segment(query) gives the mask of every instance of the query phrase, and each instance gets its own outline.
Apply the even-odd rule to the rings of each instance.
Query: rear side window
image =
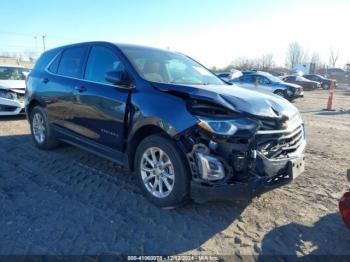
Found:
[[[110,50],[106,48],[102,47],[93,47],[90,52],[85,72],[85,76],[84,79],[91,81],[102,83],[111,84],[105,80],[105,76],[107,72],[114,71],[121,71],[125,69],[119,58]]]
[[[85,47],[74,47],[76,48],[71,48],[64,51],[61,58],[58,69],[57,73],[60,75],[71,77],[77,77],[75,78],[81,77],[82,73],[82,69],[87,48]]]

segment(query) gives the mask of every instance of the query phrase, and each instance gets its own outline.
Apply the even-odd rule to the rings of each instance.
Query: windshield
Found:
[[[131,62],[140,75],[145,79],[149,81],[161,83],[196,85],[206,85],[211,84],[222,85],[226,84],[222,80],[202,66],[184,55],[163,50],[141,48],[129,47],[121,47],[122,50]]]
[[[264,74],[264,76],[266,76],[271,82],[282,83],[284,82],[279,78],[267,73],[268,74]]]
[[[29,73],[29,70],[24,68],[8,67],[1,66],[0,69],[0,80],[25,80],[25,76]]]

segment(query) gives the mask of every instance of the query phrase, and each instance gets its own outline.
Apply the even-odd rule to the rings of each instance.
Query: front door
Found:
[[[87,62],[83,80],[78,80],[74,89],[74,108],[73,112],[74,116],[73,122],[77,128],[76,132],[92,141],[109,147],[113,149],[122,150],[124,138],[126,108],[130,90],[112,84],[106,81],[105,76],[107,72],[124,69],[124,67],[117,55],[111,50],[102,46],[96,46],[91,48]]]

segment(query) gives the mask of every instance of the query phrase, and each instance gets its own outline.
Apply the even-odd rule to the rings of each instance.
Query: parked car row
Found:
[[[331,85],[332,80],[316,74],[298,75],[287,75],[280,73],[273,73],[264,72],[256,70],[246,70],[241,72],[235,69],[234,73],[228,72],[224,72],[216,74],[225,81],[235,84],[248,89],[252,89],[256,91],[263,92],[272,93],[281,96],[290,101],[295,99],[304,95],[304,90],[313,90],[318,88],[329,89]]]

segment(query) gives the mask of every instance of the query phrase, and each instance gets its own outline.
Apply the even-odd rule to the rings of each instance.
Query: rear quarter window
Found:
[[[61,50],[57,49],[52,49],[54,50],[50,50],[44,53],[40,56],[33,69],[33,71],[44,71],[44,70],[52,60],[59,52]]]
[[[56,56],[54,60],[50,65],[48,69],[48,71],[49,71],[53,73],[57,73],[58,68],[61,57],[61,54],[60,54]]]
[[[63,53],[60,61],[59,64],[57,72],[58,74],[64,76],[80,78],[82,77],[83,65],[86,54],[86,53],[88,49],[87,47],[74,47],[72,48],[66,49]]]

